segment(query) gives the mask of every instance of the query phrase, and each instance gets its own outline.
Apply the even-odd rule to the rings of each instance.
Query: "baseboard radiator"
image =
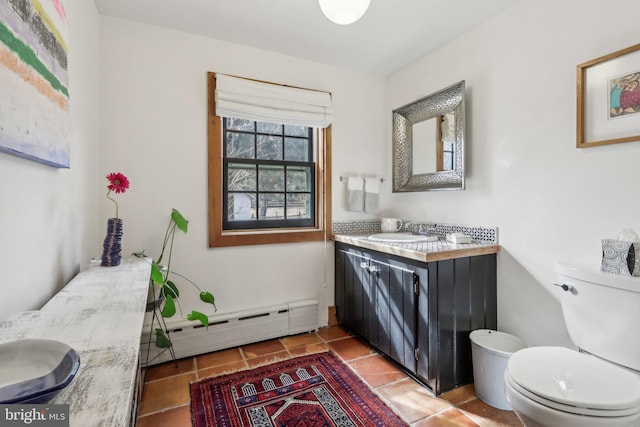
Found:
[[[318,301],[314,299],[309,299],[272,306],[245,310],[231,313],[210,316],[208,329],[194,322],[185,321],[169,325],[169,336],[172,342],[175,354],[178,359],[233,347],[296,334],[317,330],[318,326]],[[151,330],[151,324],[152,318],[150,314],[145,319],[145,323],[142,334],[140,354],[142,366],[150,366],[171,360],[171,353],[155,346],[155,332]],[[158,328],[157,318],[152,329]]]

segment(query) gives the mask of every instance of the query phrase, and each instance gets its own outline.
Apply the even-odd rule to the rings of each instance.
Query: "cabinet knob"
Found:
[[[363,261],[360,263],[360,267],[366,269],[368,268],[368,263],[364,261]]]
[[[378,266],[372,265],[370,266],[368,267],[370,268],[368,268],[371,273],[376,273],[380,271],[380,268]]]

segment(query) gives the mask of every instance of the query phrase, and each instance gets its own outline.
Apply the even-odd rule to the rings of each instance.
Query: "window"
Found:
[[[330,218],[330,151],[330,128],[320,128],[297,125],[287,125],[230,117],[220,117],[216,115],[215,74],[208,73],[208,132],[209,160],[208,164],[209,186],[209,247],[324,240]]]
[[[315,190],[314,133],[312,128],[301,126],[292,126],[252,121],[243,119],[223,118],[223,230],[295,227],[313,227],[315,223]]]
[[[453,113],[447,113],[444,115],[437,115],[436,156],[437,161],[436,168],[437,171],[453,171],[455,168],[454,164],[455,156],[455,118]]]

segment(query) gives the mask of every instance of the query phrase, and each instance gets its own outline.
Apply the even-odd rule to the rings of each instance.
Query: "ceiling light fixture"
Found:
[[[347,25],[355,22],[362,17],[368,8],[371,0],[318,0],[323,13],[328,19],[337,24],[343,25]]]

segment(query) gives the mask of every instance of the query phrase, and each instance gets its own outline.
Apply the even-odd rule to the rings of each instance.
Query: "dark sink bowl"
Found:
[[[72,348],[61,342],[43,339],[23,339],[0,344],[0,404],[29,403],[35,404],[48,402],[58,393],[70,384],[77,372],[80,365],[80,359],[78,353]]]

